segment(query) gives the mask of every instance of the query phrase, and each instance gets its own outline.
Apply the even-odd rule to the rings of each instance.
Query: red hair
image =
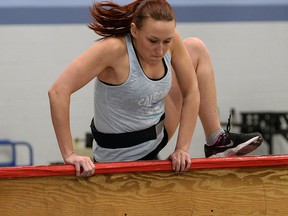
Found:
[[[123,36],[130,32],[130,26],[133,21],[139,30],[143,25],[143,23],[147,18],[151,18],[155,20],[160,20],[171,21],[175,20],[175,15],[173,10],[169,3],[165,0],[136,0],[129,4],[122,6],[116,3],[110,1],[106,1],[98,2],[94,3],[90,9],[92,17],[92,22],[88,24],[88,27],[94,31],[97,34],[104,37],[115,36]]]

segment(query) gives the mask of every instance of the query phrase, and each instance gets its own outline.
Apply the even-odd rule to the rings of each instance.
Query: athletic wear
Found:
[[[128,53],[130,69],[128,78],[123,84],[117,85],[110,85],[102,82],[96,77],[94,92],[94,125],[98,132],[109,134],[117,134],[143,130],[157,124],[164,113],[164,98],[169,91],[172,84],[172,77],[170,65],[171,61],[171,57],[168,51],[164,58],[163,63],[166,69],[165,75],[160,80],[153,80],[147,77],[142,69],[133,46],[130,34],[125,37]],[[93,152],[95,160],[100,162],[107,161],[129,161],[138,160],[156,149],[158,145],[162,140],[164,135],[162,126],[161,132],[157,135],[156,139],[151,140],[138,144],[123,148],[124,144],[119,139],[119,148],[103,148],[94,141],[93,148]]]
[[[225,132],[219,135],[215,143],[211,145],[205,144],[204,148],[206,157],[223,157],[238,156],[242,156],[247,154],[253,151],[260,146],[263,141],[263,139],[260,133],[256,132],[255,133],[243,134],[230,133],[230,116],[228,120],[227,129]]]

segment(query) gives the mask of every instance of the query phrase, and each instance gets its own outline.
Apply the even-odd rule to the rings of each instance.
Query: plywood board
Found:
[[[79,178],[71,174],[60,175],[60,171],[56,170],[57,175],[50,170],[50,175],[34,176],[1,178],[1,168],[0,172],[0,216],[13,215],[88,215],[129,216],[145,215],[153,216],[166,215],[222,216],[239,215],[288,216],[288,166],[282,163],[288,163],[283,159],[287,156],[280,157],[279,165],[275,164],[271,166],[248,166],[249,159],[252,163],[255,157],[244,157],[246,166],[235,167],[217,168],[192,168],[186,173],[173,173],[168,161],[149,162],[141,163],[133,162],[134,171],[129,169],[129,163],[102,164],[102,173],[98,173],[89,178]],[[128,172],[104,172],[105,168],[113,166],[121,170],[125,166]],[[43,169],[52,168],[73,170],[69,165],[57,166],[39,167]],[[271,161],[276,159],[268,157],[259,160]],[[147,170],[141,172],[139,167]],[[24,168],[13,168],[19,171]],[[232,159],[238,164],[237,159]],[[146,163],[148,167],[142,167]],[[231,159],[227,162],[231,163]]]

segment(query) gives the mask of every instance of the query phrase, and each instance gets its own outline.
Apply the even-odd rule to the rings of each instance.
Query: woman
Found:
[[[52,119],[59,146],[65,163],[74,164],[76,168],[76,175],[87,176],[93,175],[95,167],[90,158],[74,155],[69,119],[70,95],[95,78],[94,103],[95,112],[91,127],[95,140],[93,151],[94,160],[99,162],[108,161],[118,161],[149,160],[156,159],[159,152],[167,143],[179,124],[179,131],[175,150],[169,157],[176,172],[188,170],[191,164],[189,149],[197,118],[199,114],[207,139],[205,151],[207,157],[242,155],[250,152],[259,146],[262,140],[260,134],[249,134],[244,136],[223,131],[221,127],[217,111],[217,104],[215,83],[213,69],[208,52],[204,45],[200,40],[193,38],[187,39],[183,42],[176,30],[176,22],[173,10],[166,0],[137,0],[129,4],[122,6],[112,2],[105,2],[95,3],[91,9],[93,20],[89,27],[103,37],[77,58],[68,66],[55,82],[49,91],[49,95]],[[82,166],[83,172],[79,173]]]

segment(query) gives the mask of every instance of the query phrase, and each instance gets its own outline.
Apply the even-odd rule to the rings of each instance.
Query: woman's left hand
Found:
[[[188,171],[191,165],[191,159],[189,153],[185,151],[180,149],[176,149],[169,157],[169,158],[172,162],[173,171],[178,172]]]

